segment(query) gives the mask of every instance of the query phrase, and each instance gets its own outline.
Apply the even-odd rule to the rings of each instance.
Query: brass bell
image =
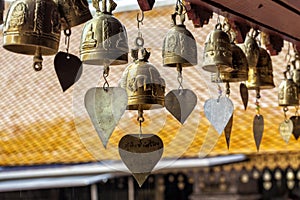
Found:
[[[187,30],[184,24],[185,16],[182,10],[184,6],[180,5],[176,7],[177,11],[171,15],[172,21],[172,27],[167,33],[164,39],[162,51],[163,65],[167,67],[177,67],[179,63],[183,67],[197,65],[197,49],[196,42],[191,32]],[[176,24],[176,17],[179,16],[181,22],[178,24]]]
[[[292,77],[287,78],[287,72],[288,71],[284,72],[284,79],[280,85],[279,84],[278,93],[278,102],[279,106],[295,106],[299,105],[298,89],[297,85],[292,79]]]
[[[114,65],[125,64],[128,62],[128,42],[126,30],[119,20],[112,15],[112,11],[115,9],[116,5],[112,0],[110,0],[110,5],[108,9],[106,7],[106,0],[102,0],[102,12],[97,4],[99,2],[95,0],[92,2],[96,9],[96,13],[94,17],[85,24],[82,34],[81,39],[80,52],[80,56],[83,63],[93,65],[101,65],[109,63],[110,65]]]
[[[259,54],[258,61],[256,67],[252,68],[249,67],[248,78],[247,83],[246,81],[247,88],[251,90],[264,89],[271,89],[275,87],[273,80],[273,74],[272,61],[270,56],[266,50],[260,47],[259,48]]]
[[[223,31],[222,32],[222,27],[220,23],[215,26],[215,30],[210,33],[207,37],[205,43],[203,58],[203,63],[202,68],[207,71],[211,72],[224,71],[232,71],[232,52],[231,48],[230,39],[227,33]]]
[[[140,110],[138,111],[160,108],[164,107],[165,83],[164,79],[160,75],[159,71],[150,63],[148,61],[150,54],[146,49],[142,49],[142,58],[138,58],[138,50],[132,50],[132,55],[134,62],[127,66],[122,76],[120,83],[120,87],[126,89],[128,97],[128,101],[127,110]]]
[[[249,70],[256,68],[258,62],[260,50],[255,38],[257,37],[258,33],[256,30],[253,29],[252,28],[246,36],[244,43],[239,45],[240,47],[243,51],[247,59]]]
[[[6,19],[3,28],[3,47],[8,50],[17,53],[25,54],[30,55],[34,55],[41,58],[41,55],[52,55],[56,53],[59,46],[61,26],[60,21],[60,16],[57,5],[54,1],[50,0],[17,0],[12,2],[7,13]]]
[[[212,73],[211,76],[211,81],[214,82],[218,82],[222,81],[223,82],[235,82],[246,81],[248,78],[248,64],[247,59],[244,53],[241,49],[241,48],[236,45],[237,44],[232,43],[231,45],[232,53],[232,63],[233,71],[229,72],[225,71],[223,71],[216,73]]]
[[[85,22],[91,19],[92,17],[87,0],[82,0],[78,1],[72,0],[56,0],[59,8],[59,11],[61,15],[61,22],[62,30],[63,30],[76,26]]]

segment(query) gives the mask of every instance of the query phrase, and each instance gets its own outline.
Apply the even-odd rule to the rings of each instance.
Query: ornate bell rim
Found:
[[[6,16],[6,20],[3,27],[3,48],[12,52],[24,54],[29,55],[35,55],[38,48],[42,55],[51,55],[55,54],[58,50],[60,39],[60,15],[58,11],[57,5],[53,0],[33,1],[26,0],[24,1],[16,0],[10,4],[10,6]]]

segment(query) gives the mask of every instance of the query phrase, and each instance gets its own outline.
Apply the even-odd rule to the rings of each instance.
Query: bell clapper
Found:
[[[67,55],[67,59],[70,59],[69,52],[69,45],[70,41],[71,29],[66,29],[65,31],[64,29],[65,38],[65,42]]]
[[[255,101],[256,109],[256,115],[259,116],[260,116],[260,108],[259,99],[261,98],[260,94],[260,90],[258,87],[256,90],[256,103]]]
[[[299,108],[298,104],[296,107],[295,105],[295,111],[296,109],[295,114],[297,121],[298,119],[299,113],[298,112]]]
[[[142,124],[144,121],[145,120],[143,116],[143,112],[142,105],[139,104],[138,107],[138,114],[137,121],[139,122],[140,130],[139,134],[139,138],[142,139]]]
[[[41,47],[37,47],[35,53],[33,60],[33,67],[35,71],[39,71],[42,70],[42,62],[43,60],[41,52]]]

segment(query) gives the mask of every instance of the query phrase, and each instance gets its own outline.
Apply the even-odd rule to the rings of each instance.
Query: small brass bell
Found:
[[[93,65],[100,65],[110,63],[108,64],[113,65],[126,64],[128,61],[128,42],[126,30],[119,20],[112,15],[112,11],[115,9],[116,5],[112,0],[110,0],[110,5],[108,9],[106,7],[106,0],[102,0],[102,12],[100,9],[97,0],[93,0],[93,4],[96,9],[96,13],[94,17],[85,24],[82,34],[81,38],[80,53],[81,59],[83,63]]]
[[[164,107],[165,83],[164,79],[160,75],[159,71],[150,63],[148,61],[150,54],[146,49],[142,49],[142,58],[138,58],[138,50],[132,50],[132,55],[134,62],[129,65],[124,71],[120,82],[120,86],[125,89],[126,89],[128,97],[128,101],[127,110],[140,110],[138,111],[160,108]]]
[[[87,1],[88,0],[73,1],[75,0],[56,0],[58,4],[59,8],[59,11],[61,15],[61,19],[62,30],[63,30],[76,26],[85,22],[91,19],[93,17],[92,16],[89,9],[89,5]]]
[[[185,24],[184,26],[185,16],[182,12],[183,6],[182,5],[175,7],[177,8],[175,13],[171,15],[172,19],[172,27],[167,33],[164,39],[163,46],[162,54],[163,60],[163,65],[167,67],[177,67],[179,63],[183,67],[197,65],[197,49],[196,42],[193,36],[190,31],[186,29]],[[178,15],[180,18],[180,24],[176,24],[176,18]]]
[[[247,59],[244,53],[241,49],[241,48],[236,45],[237,44],[232,43],[231,45],[232,53],[232,63],[233,71],[229,72],[225,71],[222,71],[218,73],[212,73],[211,76],[211,81],[214,82],[218,82],[222,81],[223,82],[237,82],[246,81],[248,78],[248,64]]]
[[[61,26],[60,21],[60,16],[57,5],[54,1],[50,0],[17,0],[12,2],[7,13],[6,19],[3,28],[3,47],[8,50],[13,52],[18,53],[29,55],[35,55],[34,62],[34,67],[37,71],[41,69],[41,55],[52,55],[56,53],[59,46]]]
[[[223,31],[222,30],[222,25],[218,23],[215,27],[215,30],[210,33],[207,37],[205,43],[203,58],[203,63],[202,68],[206,71],[212,72],[223,71],[232,71],[232,52],[231,48],[230,39],[227,33]]]
[[[260,47],[259,48],[259,55],[257,64],[255,68],[250,68],[249,66],[248,80],[246,83],[248,89],[252,90],[263,89],[271,89],[275,87],[273,80],[273,74],[272,61],[270,56],[266,50]]]
[[[288,71],[284,72],[284,79],[280,85],[279,84],[278,93],[278,102],[279,106],[295,106],[299,105],[298,88],[295,82],[293,81],[291,76],[287,78],[287,72]]]

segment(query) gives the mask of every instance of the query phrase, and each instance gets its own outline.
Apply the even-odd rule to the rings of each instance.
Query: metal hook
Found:
[[[138,29],[140,29],[140,24],[144,25],[143,24],[144,16],[144,12],[143,11],[141,12],[142,14],[141,13],[142,16],[140,20],[139,17],[140,13],[137,13],[137,19],[138,25]]]

